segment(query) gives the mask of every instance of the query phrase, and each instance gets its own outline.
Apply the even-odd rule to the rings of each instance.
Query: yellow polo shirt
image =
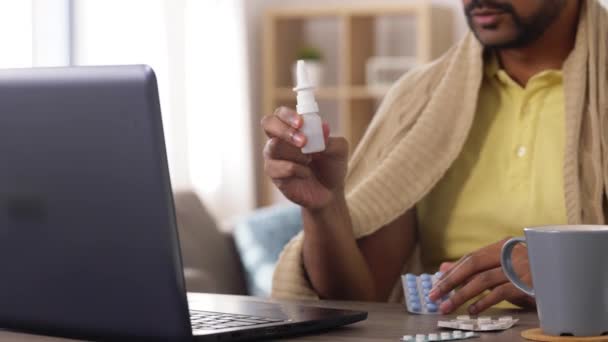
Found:
[[[524,227],[538,225],[567,223],[563,181],[563,168],[565,137],[565,109],[562,73],[557,70],[544,71],[534,76],[524,88],[511,79],[494,58],[486,63],[484,79],[480,90],[476,114],[470,134],[460,155],[440,182],[417,206],[417,212],[423,264],[431,272],[436,270],[441,262],[457,260],[464,255],[508,236],[522,236]],[[449,116],[450,109],[446,107],[446,121]]]

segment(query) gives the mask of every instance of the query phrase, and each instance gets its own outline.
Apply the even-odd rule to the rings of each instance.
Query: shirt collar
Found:
[[[484,68],[485,74],[488,79],[496,79],[503,84],[515,84],[519,86],[509,75],[502,67],[500,63],[499,59],[495,52],[489,52],[485,60],[485,64]],[[533,76],[529,81],[537,80],[541,80],[551,82],[561,82],[563,77],[561,70],[545,70]]]

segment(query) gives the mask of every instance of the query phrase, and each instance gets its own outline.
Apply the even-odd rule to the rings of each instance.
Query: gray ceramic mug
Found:
[[[509,239],[502,248],[501,261],[504,272],[511,282],[522,291],[535,298],[541,327],[544,333],[551,335],[596,336],[608,334],[608,226],[572,225],[524,228],[525,237]],[[513,248],[519,243],[526,243],[534,289],[524,284],[515,272],[511,258]]]

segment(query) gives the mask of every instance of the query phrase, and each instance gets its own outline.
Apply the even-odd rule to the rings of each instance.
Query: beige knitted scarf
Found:
[[[458,156],[465,142],[474,118],[483,69],[483,48],[470,32],[465,38],[438,60],[409,73],[399,80],[386,97],[350,161],[347,179],[347,199],[355,236],[359,238],[373,233],[410,209],[434,187]],[[566,143],[564,165],[564,192],[568,221],[573,224],[580,223],[604,223],[603,203],[608,182],[608,27],[606,10],[595,0],[583,0],[575,46],[563,67],[566,108]],[[302,258],[303,233],[299,233],[285,248],[280,257],[274,274],[272,296],[278,298],[318,298],[307,277]]]

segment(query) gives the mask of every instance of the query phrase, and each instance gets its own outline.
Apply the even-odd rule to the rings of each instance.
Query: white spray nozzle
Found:
[[[306,67],[306,63],[302,60],[298,60],[296,67],[297,82],[296,86],[293,90],[297,93],[297,112],[300,114],[313,113],[317,113],[319,110],[318,105],[314,96],[314,91],[315,87],[310,83],[307,72]]]
[[[296,86],[293,90],[297,92],[303,90],[314,89],[314,85],[313,87],[310,82],[308,77],[308,73],[306,68],[306,64],[304,60],[299,60],[297,61],[296,70],[297,82]]]

